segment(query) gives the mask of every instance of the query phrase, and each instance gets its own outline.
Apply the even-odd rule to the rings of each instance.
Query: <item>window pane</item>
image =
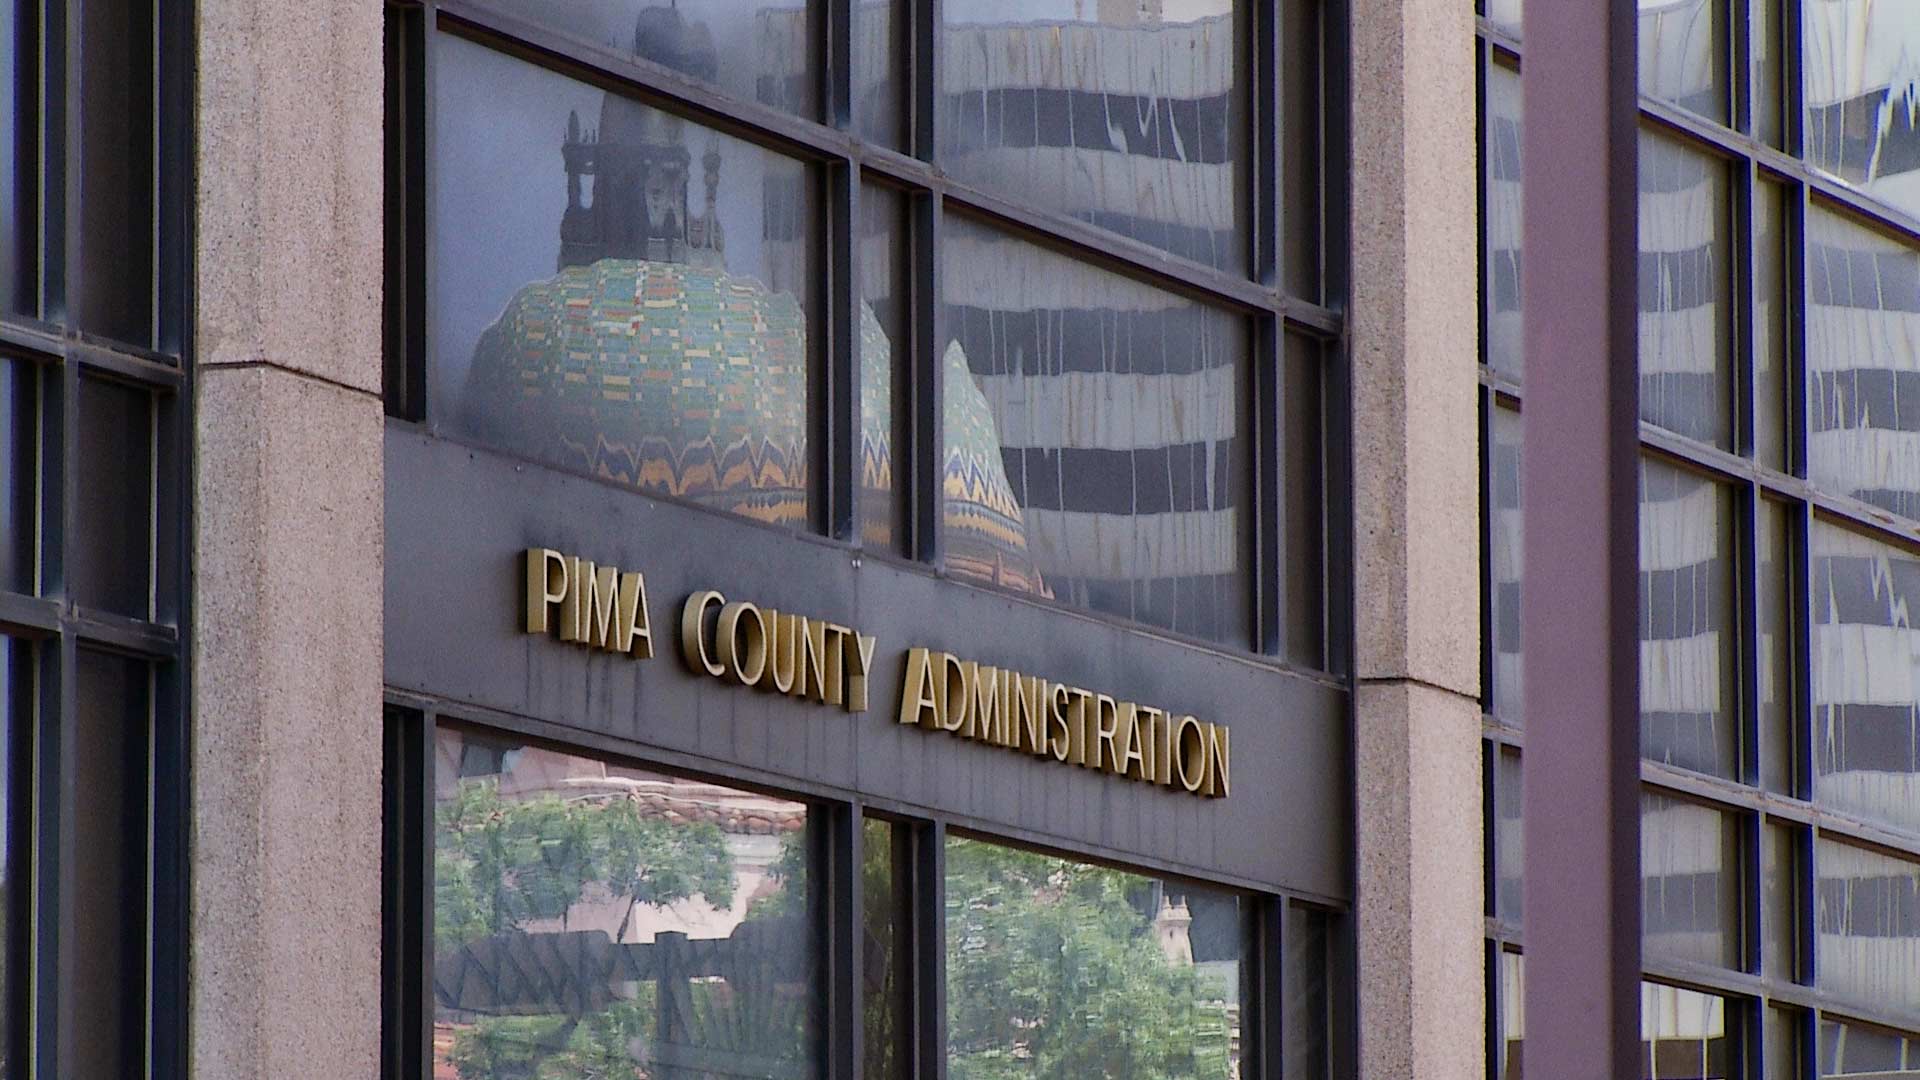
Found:
[[[87,1018],[86,1037],[73,1042],[78,1060],[68,1068],[74,1077],[142,1076],[146,1045],[148,861],[150,843],[148,798],[150,725],[148,669],[144,663],[81,650],[78,654],[78,696],[72,735],[77,777],[72,846],[74,892],[72,935],[62,937],[63,960],[75,981],[75,998]]]
[[[1910,213],[1920,212],[1920,187],[1913,184],[1913,171],[1920,166],[1920,137],[1909,105],[1911,56],[1920,55],[1920,23],[1907,5],[1824,1],[1799,4],[1803,17],[1800,61],[1806,105],[1804,155],[1814,166]]]
[[[1330,963],[1328,917],[1324,912],[1298,904],[1288,904],[1285,913],[1285,976],[1281,1005],[1284,1015],[1282,1080],[1325,1080],[1330,1074],[1330,1012],[1332,996],[1328,981]],[[1178,1072],[1169,1075],[1206,1075],[1210,1074]],[[1231,1016],[1237,1022],[1237,1010]]]
[[[1795,595],[1792,524],[1792,512],[1786,505],[1761,498],[1757,523],[1759,560],[1757,602],[1759,640],[1757,648],[1759,692],[1757,715],[1761,774],[1766,788],[1779,794],[1796,794],[1795,774],[1799,743],[1794,691],[1795,679],[1792,626]]]
[[[896,415],[895,403],[908,378],[911,346],[908,333],[909,288],[907,251],[908,229],[906,197],[894,189],[867,184],[861,188],[860,275],[862,294],[861,331],[861,438],[859,527],[864,545],[884,551],[900,551],[904,541],[905,507],[895,469],[911,460],[903,415]]]
[[[1761,840],[1763,845],[1761,870],[1762,910],[1763,974],[1786,981],[1797,981],[1801,976],[1798,944],[1803,916],[1800,900],[1802,881],[1800,869],[1799,838],[1794,827],[1781,825],[1771,821],[1762,829]]]
[[[1784,120],[1787,110],[1783,72],[1784,61],[1781,40],[1781,0],[1750,0],[1750,45],[1753,61],[1752,123],[1756,138],[1777,148],[1784,145]]]
[[[908,87],[905,48],[910,28],[911,9],[901,0],[857,0],[853,6],[854,92],[859,111],[859,134],[866,139],[890,148],[906,150],[910,144],[905,104]]]
[[[1675,140],[1642,131],[1639,142],[1639,299],[1640,417],[1687,437],[1730,449],[1732,441],[1732,357],[1730,323],[1729,185],[1726,165]]]
[[[1246,641],[1247,604],[1241,512],[1247,489],[1240,389],[1249,345],[1244,320],[953,218],[944,232],[943,283],[949,341],[942,362],[946,437],[944,547],[950,573],[1209,638]]]
[[[1495,914],[1500,919],[1517,925],[1522,921],[1523,901],[1524,831],[1522,817],[1522,761],[1518,752],[1501,747],[1497,760],[1494,797],[1495,813],[1492,846],[1496,876]]]
[[[738,99],[757,102],[811,118],[819,116],[817,10],[825,6],[818,0],[602,0],[591,3],[556,3],[551,0],[483,0],[491,6],[562,32],[589,46],[634,56],[713,85]]]
[[[441,727],[436,734],[434,880],[435,1074],[468,1080],[558,1076],[707,1075],[804,1077],[816,1075],[817,1004],[808,883],[808,813],[804,804],[668,776],[498,737]]]
[[[1490,709],[1495,717],[1512,726],[1523,724],[1523,659],[1521,645],[1521,601],[1523,562],[1521,503],[1521,415],[1515,411],[1495,406],[1490,416],[1488,535],[1490,638]]]
[[[1817,988],[1894,1013],[1920,1013],[1920,864],[1821,837],[1815,841]]]
[[[1914,630],[1909,613],[1920,605],[1920,557],[1816,520],[1812,527],[1812,671],[1814,799],[1821,804],[1906,829],[1920,828],[1920,631]]]
[[[1503,951],[1499,954],[1500,968],[1500,1013],[1501,1031],[1500,1060],[1498,1070],[1494,1075],[1505,1080],[1523,1080],[1522,1055],[1525,1033],[1524,984],[1524,957],[1518,953]]]
[[[1726,122],[1728,102],[1724,37],[1726,22],[1719,0],[1682,0],[1639,7],[1639,88],[1642,93],[1718,121]]]
[[[31,880],[30,876],[32,743],[32,653],[25,643],[0,638],[0,935],[0,1022],[0,1075],[11,1076],[25,1072],[30,952]]]
[[[1196,0],[1171,13],[1151,4],[1057,5],[1043,14],[1002,0],[949,0],[945,3],[939,159],[950,174],[1038,208],[1055,211],[1209,265],[1240,272],[1248,267],[1245,92],[1233,0]]]
[[[1523,216],[1521,177],[1522,99],[1520,73],[1499,64],[1487,64],[1484,91],[1484,127],[1481,165],[1484,175],[1485,214],[1483,223],[1485,260],[1483,287],[1486,316],[1484,360],[1494,370],[1517,381],[1522,376],[1521,303],[1521,249]]]
[[[808,172],[800,163],[467,42],[444,36],[436,40],[435,354],[429,397],[435,424],[525,457],[766,521],[803,527],[808,521],[806,406],[815,205]]]
[[[904,1080],[911,1065],[909,1040],[912,996],[909,949],[912,912],[909,886],[910,826],[866,817],[863,821],[863,1024],[863,1080]]]
[[[1920,459],[1910,449],[1920,430],[1920,295],[1920,254],[1895,241],[1816,206],[1808,208],[1807,296],[1808,472],[1813,482],[1907,517],[1920,518]]]
[[[1641,861],[1644,953],[1731,968],[1741,968],[1739,873],[1741,864],[1738,825],[1730,815],[1707,807],[1646,791],[1642,798],[1641,831]]]
[[[1865,1080],[1902,1080],[1920,1071],[1920,1035],[1902,1033],[1861,1024],[1824,1020],[1820,1026],[1820,1075],[1823,1080],[1840,1077],[1861,1077]]]
[[[1641,986],[1641,1023],[1644,1060],[1642,1075],[1648,1078],[1686,1077],[1701,1080],[1732,1080],[1731,1068],[1739,1056],[1726,998],[1690,990],[1644,982]]]
[[[1323,435],[1325,350],[1316,342],[1298,333],[1284,335],[1283,379],[1279,442],[1280,505],[1278,598],[1284,638],[1279,644],[1280,656],[1306,668],[1327,668],[1323,599],[1325,578],[1324,517],[1326,472]],[[1216,484],[1242,485],[1240,454],[1223,440],[1214,442],[1215,469]],[[1223,623],[1217,637],[1232,638],[1233,625]],[[1213,408],[1231,409],[1230,403],[1219,403]],[[1224,323],[1224,316],[1206,313]]]
[[[1773,1006],[1766,1010],[1765,1052],[1766,1056],[1765,1080],[1805,1080],[1803,1030],[1806,1020],[1803,1011],[1787,1007]]]
[[[154,3],[135,0],[80,0],[80,133],[78,183],[81,224],[77,272],[68,277],[73,320],[82,330],[147,347],[153,339],[155,189],[154,130]]]
[[[1781,184],[1763,180],[1755,183],[1754,226],[1756,236],[1754,290],[1756,340],[1754,344],[1754,453],[1762,464],[1785,471],[1788,467],[1788,347],[1787,314],[1790,304],[1786,278],[1789,228],[1786,213],[1786,192]]]
[[[37,69],[24,40],[29,26],[26,0],[0,0],[0,55],[10,58],[6,72],[0,76],[0,313],[37,314],[37,289],[34,278],[38,209],[32,198],[35,118],[31,113]]]
[[[953,1079],[1085,1077],[1137,1080],[1173,1075],[1223,1079],[1240,1075],[1241,1042],[1234,1037],[1241,1011],[1243,904],[1237,895],[951,836],[946,845],[946,983],[949,1072]]]
[[[1736,673],[1731,494],[1723,485],[1652,459],[1643,459],[1641,478],[1640,566],[1641,710],[1643,755],[1652,760],[1733,779],[1738,773],[1738,719]]]
[[[152,468],[152,399],[149,391],[85,376],[79,380],[79,441],[76,530],[67,543],[69,589],[79,604],[144,619],[149,611]]]
[[[0,452],[0,534],[0,590],[28,593],[35,591],[34,568],[36,534],[35,498],[39,457],[37,424],[40,369],[35,364],[0,356]]]

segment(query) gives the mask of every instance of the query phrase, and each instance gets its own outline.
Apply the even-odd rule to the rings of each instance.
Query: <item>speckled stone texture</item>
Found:
[[[382,587],[382,409],[380,404],[382,5],[372,0],[199,0],[196,192],[192,902],[190,935],[191,1073],[202,1080],[256,1080],[261,1077],[367,1078],[379,1068]]]
[[[1359,944],[1359,1074],[1369,1080],[1482,1080],[1485,1074],[1480,726],[1479,501],[1476,375],[1478,321],[1474,39],[1472,6],[1455,0],[1354,0],[1352,7],[1352,296],[1350,320],[1354,397],[1356,652],[1356,915]]]

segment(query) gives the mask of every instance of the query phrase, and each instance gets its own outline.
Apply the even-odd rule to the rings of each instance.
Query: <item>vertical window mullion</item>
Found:
[[[860,296],[858,245],[859,185],[858,169],[844,159],[827,167],[828,209],[826,229],[827,291],[827,340],[815,385],[825,387],[820,402],[825,437],[817,443],[825,449],[824,534],[840,539],[858,541],[859,453],[861,434],[860,368],[861,336],[858,331]]]
[[[36,85],[39,99],[38,155],[39,237],[36,249],[40,261],[39,315],[46,323],[65,323],[67,316],[68,268],[70,263],[72,190],[66,160],[71,131],[70,107],[71,65],[67,52],[69,26],[66,0],[46,0],[40,7],[38,56],[43,66]]]
[[[77,684],[75,640],[71,633],[64,633],[39,648],[34,791],[35,805],[33,876],[35,889],[33,986],[34,1018],[33,1076],[64,1076],[63,1064],[71,1059],[77,1021],[70,1006],[74,973],[62,957],[72,939],[74,920],[72,908],[61,901],[72,894],[74,871],[71,857],[72,809],[77,796],[69,733],[75,721]]]
[[[1270,655],[1285,653],[1285,618],[1281,536],[1284,528],[1281,465],[1283,458],[1279,429],[1284,412],[1284,370],[1286,342],[1276,317],[1269,315],[1257,319],[1254,337],[1254,353],[1249,390],[1251,405],[1247,410],[1255,445],[1250,481],[1254,491],[1251,543],[1253,547],[1251,585],[1255,592],[1252,633],[1255,651]]]
[[[939,241],[944,207],[938,191],[914,197],[910,246],[912,267],[910,377],[911,381],[913,445],[909,459],[909,525],[911,558],[937,565],[941,562],[944,498],[942,483],[945,455],[943,412],[943,349],[946,339],[946,320],[942,298],[942,277]]]
[[[916,829],[913,873],[914,883],[914,957],[912,965],[915,1001],[914,1018],[915,1076],[924,1080],[947,1080],[945,921],[945,865],[946,829],[937,819]]]
[[[826,1004],[826,1066],[822,1075],[830,1080],[859,1080],[864,1076],[863,985],[863,873],[864,865],[862,808],[857,804],[834,803],[824,807],[825,888],[814,892],[824,909],[824,946],[821,950]]]

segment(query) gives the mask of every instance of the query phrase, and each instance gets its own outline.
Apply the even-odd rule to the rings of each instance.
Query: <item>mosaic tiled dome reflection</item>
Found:
[[[795,298],[724,270],[671,262],[610,258],[561,269],[554,278],[522,287],[478,343],[466,393],[469,424],[486,440],[516,453],[773,524],[807,525],[806,327]],[[949,449],[942,475],[948,528],[947,566],[955,575],[1043,595],[1046,590],[1028,554],[1025,525],[1008,483],[988,404],[966,374],[966,356],[953,344],[943,358],[949,372],[944,410]],[[891,401],[890,343],[869,308],[862,304],[863,400],[860,473],[863,485],[877,491],[892,488],[891,428],[882,403]]]

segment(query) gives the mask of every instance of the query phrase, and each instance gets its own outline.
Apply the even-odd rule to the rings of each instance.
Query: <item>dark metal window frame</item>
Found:
[[[1237,894],[1245,899],[1242,986],[1243,1075],[1253,1080],[1325,1080],[1352,1075],[1351,980],[1339,971],[1327,972],[1329,1078],[1283,1075],[1284,912],[1291,906],[1337,913],[1308,898],[1115,858],[1111,852],[1081,849],[1056,839],[1014,838],[914,808],[704,762],[677,762],[655,749],[467,706],[389,692],[385,714],[382,1077],[386,1080],[422,1080],[433,1063],[432,906],[435,734],[440,723],[545,745],[563,752],[593,756],[803,802],[817,821],[809,909],[815,922],[816,974],[823,1002],[816,1064],[823,1079],[857,1080],[864,1072],[863,823],[871,818],[906,827],[910,852],[900,893],[909,898],[902,964],[908,1028],[900,1042],[909,1055],[899,1075],[939,1080],[948,1076],[945,1013],[945,841],[949,831],[983,841]],[[1349,954],[1346,919],[1331,927],[1328,954],[1337,959]]]
[[[938,347],[943,338],[939,259],[941,226],[950,212],[1097,267],[1238,315],[1252,332],[1242,414],[1250,435],[1252,515],[1247,538],[1250,623],[1237,641],[1201,639],[1092,610],[1084,614],[1215,651],[1228,651],[1308,674],[1345,676],[1351,654],[1349,402],[1344,309],[1347,274],[1345,62],[1346,18],[1345,0],[1284,0],[1248,4],[1241,15],[1249,109],[1250,271],[1229,273],[953,179],[935,164],[941,0],[906,4],[904,89],[912,155],[863,140],[850,71],[852,0],[827,0],[818,69],[824,123],[733,96],[664,66],[569,37],[476,0],[389,0],[389,73],[408,80],[389,106],[388,235],[387,329],[388,414],[434,428],[425,377],[436,346],[425,329],[434,235],[419,193],[431,168],[433,38],[450,33],[803,161],[818,180],[824,219],[821,322],[813,331],[808,422],[816,469],[811,535],[870,557],[901,560],[942,575],[940,466],[944,459]],[[858,527],[859,265],[852,256],[862,183],[880,182],[906,196],[912,221],[907,250],[911,347],[902,383],[911,438],[896,475],[904,502],[904,544],[862,550]],[[1309,348],[1321,376],[1320,667],[1307,668],[1280,658],[1285,629],[1281,531],[1284,500],[1277,435],[1289,336]],[[1320,119],[1313,173],[1321,298],[1302,298],[1286,290],[1280,179],[1283,69],[1290,59],[1280,24],[1287,5],[1299,5],[1311,26]],[[774,527],[727,517],[741,527]]]
[[[1728,1000],[1732,1076],[1772,1076],[1766,1025],[1792,1018],[1798,1043],[1797,1076],[1814,1077],[1821,1024],[1831,1020],[1920,1033],[1920,1015],[1837,1000],[1814,986],[1816,963],[1814,847],[1827,837],[1920,863],[1920,835],[1873,823],[1813,802],[1810,549],[1814,522],[1827,522],[1909,551],[1920,548],[1920,526],[1852,497],[1825,490],[1807,478],[1806,306],[1805,238],[1808,214],[1817,207],[1920,248],[1920,220],[1812,168],[1801,157],[1805,106],[1798,62],[1803,0],[1777,0],[1783,149],[1755,135],[1750,37],[1765,32],[1750,21],[1762,8],[1758,0],[1717,0],[1724,18],[1731,128],[1643,94],[1639,104],[1642,130],[1673,139],[1729,168],[1730,309],[1724,330],[1733,340],[1733,450],[1703,443],[1642,422],[1639,432],[1642,456],[1709,478],[1733,493],[1740,780],[1728,780],[1642,759],[1641,790],[1705,804],[1739,821],[1741,863],[1725,871],[1739,891],[1739,970],[1646,955],[1641,968],[1645,979],[1722,996]],[[1783,556],[1787,587],[1791,794],[1766,790],[1759,721],[1759,508],[1764,499],[1787,511],[1789,547]],[[1755,446],[1756,186],[1768,181],[1782,188],[1785,330],[1785,470],[1760,461]],[[1485,363],[1487,303],[1480,304],[1482,351],[1479,368],[1482,522],[1483,730],[1487,827],[1499,820],[1494,772],[1501,752],[1523,753],[1525,733],[1515,720],[1492,713],[1491,466],[1493,409],[1523,410],[1522,384]],[[1793,837],[1794,972],[1764,971],[1762,952],[1776,928],[1767,922],[1761,863],[1763,838],[1771,825],[1785,826]],[[1494,886],[1502,872],[1492,843],[1486,845],[1489,1076],[1505,1077],[1500,954],[1522,951],[1521,925],[1495,915]],[[1487,140],[1486,87],[1494,64],[1517,74],[1523,61],[1523,41],[1482,15],[1477,21],[1482,280],[1486,274]]]
[[[117,243],[118,222],[89,213],[83,200],[80,59],[84,0],[46,0],[31,6],[30,44],[10,59],[36,95],[25,104],[27,205],[39,235],[27,259],[33,311],[0,314],[0,363],[32,370],[35,458],[9,467],[26,469],[34,491],[29,580],[20,591],[0,591],[0,636],[27,645],[31,684],[20,691],[30,757],[8,786],[21,794],[29,844],[15,851],[31,905],[11,917],[30,919],[27,964],[9,988],[9,1005],[31,1008],[8,1019],[9,1034],[23,1039],[20,1075],[68,1075],[98,1007],[84,1000],[62,951],[75,934],[75,818],[85,793],[75,780],[82,766],[73,738],[79,694],[77,661],[82,650],[145,662],[151,743],[141,799],[148,804],[145,935],[144,1044],[135,1054],[152,1078],[187,1076],[187,981],[190,601],[188,586],[192,434],[191,299],[192,14],[190,4],[153,4],[152,220],[149,337],[142,341],[108,341],[75,328],[75,313],[103,302],[82,255]],[[80,605],[70,593],[87,465],[81,458],[81,379],[109,381],[149,395],[148,601],[143,615],[129,616]]]

